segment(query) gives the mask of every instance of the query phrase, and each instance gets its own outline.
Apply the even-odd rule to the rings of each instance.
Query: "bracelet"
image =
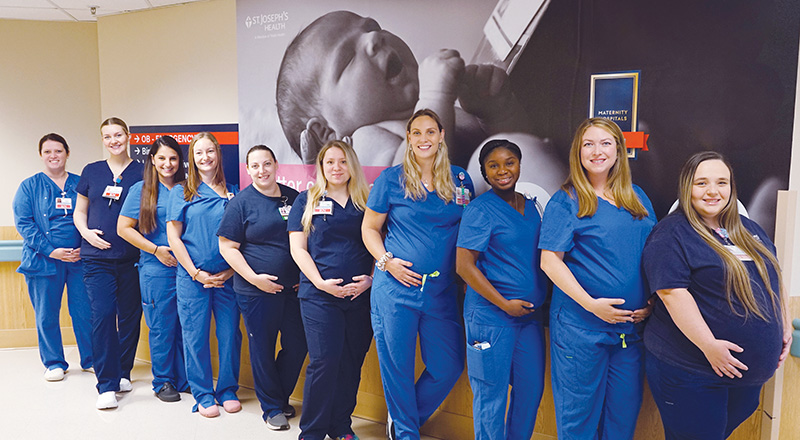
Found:
[[[153,253],[154,256],[157,252],[159,247],[157,244]]]
[[[202,269],[198,268],[194,275],[190,278],[194,281],[196,281],[197,276],[198,276]]]
[[[385,272],[386,270],[385,266],[388,261],[393,258],[393,254],[392,253],[387,251],[386,253],[381,256],[378,260],[375,265],[377,269],[378,269]]]

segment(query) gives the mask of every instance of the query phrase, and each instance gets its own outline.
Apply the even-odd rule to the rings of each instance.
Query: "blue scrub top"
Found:
[[[705,376],[738,384],[763,384],[774,374],[782,347],[782,322],[773,315],[772,300],[754,262],[745,261],[756,303],[770,320],[764,321],[754,315],[744,319],[744,308],[734,293],[730,298],[739,317],[732,311],[727,301],[724,262],[691,226],[683,213],[678,211],[665,218],[655,227],[644,248],[643,263],[650,291],[684,288],[690,292],[708,326],[716,338],[730,341],[744,348],[743,353],[732,353],[749,368],[742,372],[742,378],[718,378],[702,352],[678,329],[662,301],[658,300],[645,328],[645,346],[658,358],[668,364]],[[742,216],[741,221],[746,230],[758,239],[775,255],[775,248],[768,236],[756,223]],[[767,264],[772,291],[779,295],[778,277],[774,268]],[[775,296],[774,301],[779,304],[780,298]],[[714,235],[723,244],[728,244]]]
[[[476,265],[497,291],[507,299],[517,299],[531,302],[537,310],[545,301],[547,289],[547,278],[540,268],[540,253],[538,249],[541,220],[534,200],[525,200],[524,216],[496,194],[492,189],[480,196],[465,209],[459,230],[457,247],[481,252]],[[510,325],[527,322],[541,315],[534,313],[521,317],[512,317],[468,286],[464,306],[464,316],[473,321],[496,325]]]
[[[229,202],[228,198],[221,197],[209,186],[201,181],[197,191],[199,196],[188,202],[184,198],[184,189],[182,184],[175,185],[170,192],[167,213],[167,221],[178,221],[183,223],[183,229],[181,237],[192,261],[197,268],[212,274],[229,269],[229,265],[222,257],[219,251],[219,242],[216,234],[226,207]],[[237,192],[235,185],[227,184],[227,192],[234,194]],[[182,266],[178,265],[180,273],[189,275]]]
[[[118,185],[123,188],[120,199],[109,202],[110,199],[101,197],[107,186],[114,185],[114,176],[106,161],[99,161],[87,165],[83,170],[77,188],[78,193],[88,198],[89,202],[87,224],[89,229],[98,229],[104,232],[101,238],[111,244],[110,248],[103,250],[94,247],[85,240],[82,240],[81,249],[81,258],[88,258],[126,260],[138,258],[138,249],[133,246],[118,236],[116,231],[118,218],[122,205],[127,197],[131,187],[142,179],[143,165],[135,161],[131,162],[121,174],[121,180]]]
[[[24,240],[21,262],[17,272],[27,275],[47,276],[56,274],[55,260],[48,257],[57,248],[76,248],[80,246],[81,238],[73,222],[73,214],[77,196],[76,188],[80,177],[69,172],[63,191],[45,173],[40,172],[22,181],[13,201],[13,211],[16,228]],[[56,209],[56,198],[70,198],[72,206],[69,210]]]
[[[323,279],[343,279],[341,286],[355,281],[351,278],[357,275],[372,275],[373,258],[364,245],[361,233],[361,229],[364,213],[355,206],[350,197],[344,207],[333,199],[324,198],[333,202],[333,215],[314,215],[312,219],[312,228],[307,239],[307,249]],[[298,296],[305,299],[320,299],[330,301],[350,301],[350,298],[337,298],[318,289],[301,272]],[[289,217],[287,227],[288,232],[303,231],[301,220],[307,201],[308,191],[303,191],[297,196]],[[353,300],[354,302],[369,301],[369,296],[366,292]]]
[[[169,190],[166,186],[159,182],[156,210],[156,229],[147,234],[143,234],[144,237],[158,246],[169,247],[166,231],[166,225],[167,207],[169,200]],[[140,181],[133,185],[130,190],[129,195],[123,204],[120,212],[120,216],[124,216],[139,221],[141,202],[141,194],[144,182]],[[175,268],[166,266],[159,261],[157,257],[150,252],[140,250],[140,257],[139,264],[146,265],[157,271],[161,275],[167,276],[174,273]]]
[[[641,264],[641,256],[645,241],[657,220],[650,201],[638,185],[632,188],[650,215],[641,219],[636,219],[625,209],[616,207],[607,201],[598,197],[598,208],[594,215],[578,218],[578,201],[563,190],[559,190],[550,200],[546,208],[543,220],[539,248],[556,252],[564,252],[564,262],[587,293],[594,298],[622,298],[626,301],[620,308],[635,310],[644,307],[650,295],[646,289]],[[559,314],[560,320],[583,329],[631,334],[635,331],[632,323],[609,324],[587,311],[555,285],[551,306],[551,314]]]
[[[291,256],[286,222],[281,215],[279,209],[284,206],[292,207],[298,194],[296,190],[279,183],[281,197],[271,197],[261,194],[252,184],[243,190],[228,204],[216,235],[240,243],[239,249],[249,266],[258,274],[269,274],[279,277],[275,282],[283,286],[283,292],[288,294],[294,292],[293,286],[299,282],[299,270]],[[234,289],[239,295],[269,295],[251,284],[236,272],[234,278]],[[303,210],[298,205],[297,210]]]
[[[446,203],[433,192],[428,192],[426,199],[416,200],[405,197],[403,165],[398,165],[384,170],[375,181],[368,200],[367,207],[378,213],[387,214],[387,224],[388,232],[384,244],[385,248],[396,257],[414,263],[409,269],[420,274],[430,274],[438,270],[443,277],[452,277],[455,270],[455,251],[459,224],[464,208],[453,201]],[[457,186],[464,185],[474,196],[474,188],[471,178],[461,167],[451,166],[451,171]],[[463,180],[459,179],[459,175],[464,176]]]

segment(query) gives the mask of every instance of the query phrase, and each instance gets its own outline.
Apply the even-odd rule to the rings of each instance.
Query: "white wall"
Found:
[[[117,115],[131,125],[236,123],[238,119],[236,33],[235,0],[213,0],[100,18],[98,23],[101,105],[103,117]]]
[[[800,191],[800,63],[798,63],[798,78],[796,92],[795,113],[790,171],[789,189],[795,191]],[[784,244],[792,249],[788,264],[784,262],[783,270],[785,274],[798,274],[795,278],[790,291],[790,296],[800,296],[800,282],[796,281],[800,275],[800,245],[797,240],[793,243]],[[794,226],[795,236],[800,237],[800,206],[799,204],[794,216]]]
[[[38,154],[38,141],[46,133],[55,132],[64,136],[70,146],[71,152],[67,169],[79,174],[85,164],[102,158],[102,146],[99,135],[100,113],[100,88],[96,25],[92,23],[71,23],[10,20],[0,20],[0,115],[0,181],[5,189],[0,192],[0,226],[13,226],[11,202],[20,181],[44,168]]]
[[[110,116],[119,116],[132,125],[229,123],[238,121],[235,0],[213,0],[100,18],[97,23],[73,23],[0,20],[0,140],[0,179],[7,189],[0,194],[0,226],[13,226],[11,202],[19,181],[43,169],[37,151],[38,139],[47,132],[56,132],[66,137],[72,151],[67,169],[78,174],[86,163],[102,159],[105,153],[99,138],[99,122]]]

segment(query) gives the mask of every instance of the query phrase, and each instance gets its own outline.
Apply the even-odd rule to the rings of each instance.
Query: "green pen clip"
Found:
[[[420,292],[422,292],[424,288],[427,278],[435,278],[439,276],[440,275],[439,271],[434,271],[433,273],[427,274],[423,274],[421,286],[420,288]]]

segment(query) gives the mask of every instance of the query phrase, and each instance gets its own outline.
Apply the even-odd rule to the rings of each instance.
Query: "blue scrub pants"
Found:
[[[289,403],[289,398],[294,390],[308,350],[297,295],[293,292],[281,292],[274,294],[245,295],[237,294],[236,298],[248,333],[250,360],[254,381],[256,395],[260,403],[264,421],[281,412]],[[279,330],[281,335],[281,349],[276,359],[275,350]]]
[[[373,287],[371,315],[385,396],[389,413],[393,420],[397,436],[403,440],[420,438],[419,429],[442,403],[463,371],[465,351],[464,331],[458,309],[456,293],[457,286],[452,276],[441,276],[427,279],[422,292],[419,287],[403,287],[386,272],[376,271]],[[426,368],[414,384],[417,334],[419,339],[422,360]]]
[[[479,323],[471,320],[467,316],[466,323],[468,376],[473,393],[473,411],[475,440],[529,440],[533,433],[538,409],[544,388],[545,352],[544,330],[541,322],[534,320],[524,324],[504,326]],[[472,346],[475,341],[491,343],[489,349],[479,350]],[[507,421],[506,410],[509,383],[512,387]]]
[[[228,400],[237,400],[237,396],[242,335],[239,327],[240,317],[235,295],[232,285],[232,278],[226,281],[223,288],[204,288],[202,284],[191,279],[185,271],[179,270],[177,278],[177,304],[182,330],[187,377],[196,403],[192,409],[197,412],[197,404],[201,404],[204,408],[209,408],[217,402],[222,403]],[[218,350],[219,367],[217,384],[215,392],[213,381],[209,339],[212,313],[214,317]]]
[[[155,267],[151,264],[138,264],[139,276],[142,298],[142,306],[146,323],[149,329],[149,340],[153,379],[152,384],[154,392],[159,392],[165,383],[170,383],[179,391],[185,390],[188,386],[183,353],[183,345],[177,309],[175,270],[171,271],[173,275],[164,275],[165,271],[160,267]]]
[[[56,274],[49,276],[25,276],[29,295],[34,309],[40,357],[46,369],[60,368],[67,370],[69,366],[65,359],[60,328],[60,310],[65,284],[67,288],[68,308],[79,351],[81,368],[87,369],[93,366],[91,340],[92,327],[91,322],[91,310],[87,293],[83,282],[82,263],[69,263],[54,259]]]
[[[372,340],[369,311],[369,302],[363,297],[362,301],[352,302],[345,300],[329,301],[317,298],[300,299],[301,312],[308,346],[309,358],[304,389],[303,408],[300,421],[301,440],[324,440],[326,434],[332,438],[353,433],[351,426],[351,416],[355,407],[363,362]],[[361,295],[370,295],[368,290]]]
[[[554,312],[550,320],[552,381],[558,436],[559,440],[587,440],[591,439],[616,440],[632,439],[642,401],[644,360],[642,342],[637,335],[626,335],[624,348],[620,334],[582,329],[562,322]]]
[[[98,381],[97,388],[99,393],[110,391],[119,391],[119,382],[121,378],[129,379],[134,360],[139,337],[142,312],[138,273],[135,266],[136,260],[83,259],[83,278],[91,307],[92,317],[92,345],[95,373]]]
[[[754,412],[758,407],[762,385],[739,385],[726,378],[702,376],[663,362],[648,352],[646,359],[646,366],[648,383],[662,419],[666,440],[722,440],[728,438],[734,430]]]

